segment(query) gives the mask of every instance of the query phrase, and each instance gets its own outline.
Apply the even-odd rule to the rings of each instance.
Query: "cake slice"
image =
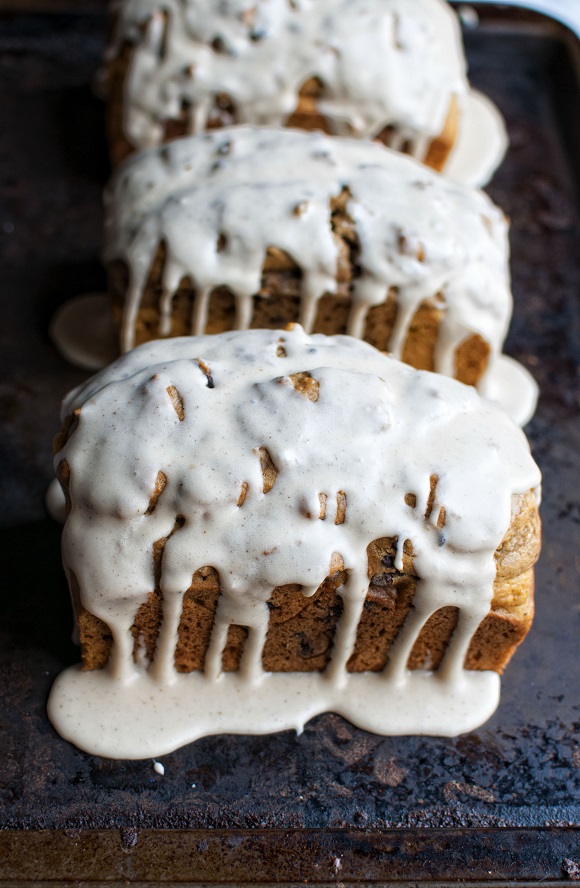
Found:
[[[109,94],[109,132],[112,157],[117,164],[134,150],[156,145],[180,136],[235,123],[301,127],[363,138],[377,138],[410,154],[441,171],[454,147],[469,89],[460,29],[455,13],[444,0],[369,0],[235,0],[226,4],[208,0],[122,0],[112,5],[112,36],[107,55]]]
[[[482,192],[447,181],[411,159],[376,144],[291,130],[234,127],[171,143],[132,158],[114,177],[106,198],[106,258],[115,313],[120,326],[122,350],[156,337],[223,332],[235,328],[277,328],[298,321],[309,332],[350,333],[420,369],[434,370],[477,386],[501,351],[512,311],[509,271],[508,227],[503,213]]]
[[[350,337],[309,336],[298,326],[285,331],[245,331],[148,343],[126,355],[75,392],[66,400],[54,462],[67,498],[69,514],[63,531],[63,557],[78,620],[84,672],[66,672],[53,692],[50,710],[58,729],[83,747],[109,755],[139,755],[171,748],[204,733],[249,729],[259,732],[301,724],[315,712],[332,709],[379,733],[456,733],[482,721],[498,703],[496,679],[527,632],[533,615],[533,565],[539,553],[538,493],[540,477],[523,434],[504,413],[458,382],[411,368]],[[108,726],[106,740],[87,739],[85,688],[98,689],[97,718]],[[154,741],[122,726],[143,699],[152,699],[159,723],[140,712]],[[438,712],[440,698],[449,702],[448,710]],[[173,707],[184,704],[179,721]]]

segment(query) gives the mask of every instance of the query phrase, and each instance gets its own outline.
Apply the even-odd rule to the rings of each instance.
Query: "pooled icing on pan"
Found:
[[[398,148],[410,141],[412,154],[422,160],[432,139],[442,131],[453,98],[460,105],[468,90],[460,29],[456,16],[447,3],[437,0],[229,0],[123,0],[112,7],[117,22],[110,54],[113,59],[127,41],[134,45],[124,96],[125,130],[131,143],[138,149],[163,142],[166,121],[178,118],[187,109],[190,132],[199,132],[223,117],[219,99],[226,95],[235,107],[233,122],[281,126],[297,107],[300,88],[314,77],[325,85],[316,107],[328,120],[335,134],[371,138],[393,124]]]
[[[287,253],[302,271],[300,324],[309,332],[314,328],[320,297],[337,291],[338,246],[332,230],[331,200],[348,190],[347,214],[352,218],[358,239],[357,274],[353,283],[348,333],[362,338],[369,309],[384,302],[393,287],[397,292],[397,320],[389,342],[389,352],[400,358],[414,317],[423,300],[434,299],[443,312],[434,358],[436,371],[453,377],[457,349],[469,337],[478,333],[491,348],[490,369],[495,371],[511,315],[508,231],[504,215],[484,193],[443,179],[418,163],[377,144],[290,130],[235,127],[180,140],[132,158],[114,177],[106,197],[106,260],[124,259],[130,271],[130,285],[125,304],[121,338],[123,351],[134,346],[135,325],[149,271],[160,243],[167,249],[160,304],[160,337],[171,330],[172,300],[182,278],[190,278],[196,291],[191,320],[191,333],[204,334],[213,289],[225,284],[236,297],[238,329],[250,327],[254,294],[260,292],[265,253],[271,244]],[[523,397],[533,411],[535,389],[530,379]]]
[[[48,713],[59,731],[83,749],[112,757],[136,758],[162,754],[201,735],[222,732],[263,732],[301,726],[314,714],[331,709],[380,734],[414,732],[452,735],[479,725],[497,705],[499,681],[495,674],[466,672],[462,665],[473,634],[490,609],[495,571],[494,554],[510,525],[512,496],[538,486],[541,479],[522,432],[502,412],[457,381],[412,369],[350,337],[309,336],[296,326],[285,332],[262,330],[150,342],[132,351],[68,396],[62,418],[75,413],[76,427],[54,462],[68,465],[70,510],[62,536],[66,575],[76,577],[83,607],[108,625],[114,638],[108,668],[86,673],[74,668],[62,674],[52,692]],[[268,601],[275,587],[299,583],[305,596],[313,594],[328,574],[334,552],[341,556],[349,579],[339,591],[345,606],[337,627],[330,664],[323,674],[265,674],[260,661],[269,619]],[[374,539],[397,538],[396,569],[402,569],[404,543],[410,540],[418,585],[411,611],[390,652],[384,673],[352,675],[346,671],[369,583],[366,548]],[[219,574],[220,596],[203,672],[179,675],[173,664],[183,596],[198,568],[213,566]],[[459,607],[459,622],[438,672],[411,674],[405,665],[427,618],[444,605]],[[155,587],[153,546],[168,536],[161,563],[163,619],[154,658],[149,664],[142,650],[135,655],[131,627],[138,609]],[[249,627],[240,672],[222,676],[220,657],[230,624]],[[306,398],[292,383],[296,373],[308,373],[317,387],[317,399]],[[265,450],[276,474],[274,484],[265,484],[261,456]],[[432,475],[439,478],[431,510],[426,509]],[[165,484],[155,497],[161,472]]]

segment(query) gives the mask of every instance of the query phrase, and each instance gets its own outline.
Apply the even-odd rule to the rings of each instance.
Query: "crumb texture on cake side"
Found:
[[[441,170],[456,139],[468,86],[460,28],[455,13],[444,0],[302,0],[290,3],[286,0],[235,0],[226,5],[210,0],[121,0],[112,7],[112,39],[108,50],[109,128],[113,158],[118,162],[135,148],[141,149],[181,136],[233,123],[302,127],[365,138],[378,137]]]
[[[63,533],[63,557],[80,626],[85,671],[67,670],[53,688],[49,710],[57,729],[79,746],[106,755],[131,758],[161,753],[206,733],[299,728],[315,713],[332,709],[368,729],[384,733],[414,732],[451,734],[470,729],[490,715],[498,700],[498,675],[529,627],[533,609],[533,564],[540,548],[536,494],[541,479],[522,432],[501,412],[455,381],[412,369],[349,337],[309,336],[295,326],[285,332],[261,330],[151,342],[124,356],[67,399],[55,462],[70,509]],[[123,724],[129,706],[141,729]],[[110,727],[95,740],[95,720]],[[87,688],[95,696],[87,713]]]

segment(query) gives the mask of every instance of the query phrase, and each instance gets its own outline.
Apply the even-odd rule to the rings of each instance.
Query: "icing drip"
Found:
[[[160,242],[166,246],[160,333],[168,333],[172,296],[183,278],[191,278],[197,291],[191,332],[202,332],[210,292],[225,284],[237,298],[239,328],[249,327],[252,296],[259,292],[266,250],[272,245],[288,253],[301,269],[301,322],[308,331],[314,324],[318,302],[325,293],[336,293],[338,248],[332,225],[330,202],[348,188],[347,212],[353,220],[358,240],[358,275],[352,284],[352,307],[348,333],[362,337],[369,308],[384,302],[391,288],[397,288],[398,319],[388,349],[400,358],[412,318],[423,300],[438,297],[444,309],[435,361],[437,371],[453,377],[456,350],[470,335],[479,334],[495,354],[501,351],[512,310],[508,261],[507,223],[501,211],[481,192],[447,181],[414,161],[378,145],[297,131],[243,127],[226,129],[175,142],[133,158],[115,176],[106,197],[106,260],[124,259],[131,273],[123,321],[122,346],[125,351],[133,347],[135,323],[151,264]]]
[[[68,397],[62,416],[76,415],[76,426],[54,463],[68,465],[71,509],[63,531],[63,555],[66,573],[77,578],[82,606],[109,625],[114,640],[108,668],[97,675],[68,671],[56,683],[48,710],[58,730],[84,748],[110,756],[155,756],[205,733],[236,730],[269,731],[300,724],[328,706],[370,729],[392,734],[407,730],[452,734],[485,720],[497,702],[497,676],[468,676],[462,665],[472,634],[489,610],[495,573],[494,553],[510,525],[512,495],[538,486],[540,477],[523,435],[507,416],[459,382],[412,369],[350,337],[307,336],[299,326],[285,332],[260,330],[147,343],[123,357]],[[327,670],[322,676],[265,675],[261,661],[273,588],[300,583],[304,595],[312,595],[326,577],[335,552],[341,556],[349,578],[339,592],[344,604]],[[413,608],[391,650],[386,672],[364,682],[346,672],[368,586],[367,545],[383,536],[398,539],[397,565],[402,566],[403,543],[410,541],[418,581]],[[183,598],[196,571],[207,565],[219,571],[220,596],[203,674],[182,676],[175,673],[174,654]],[[423,625],[436,610],[451,605],[460,609],[460,620],[439,672],[419,678],[407,672],[407,658]],[[165,537],[160,583],[164,602],[161,631],[152,662],[133,656],[132,626],[137,610],[155,587],[153,546]],[[249,629],[240,672],[221,677],[221,653],[231,624]],[[317,396],[307,396],[295,386],[295,374],[309,373]],[[84,689],[98,694],[88,714]],[[251,723],[260,706],[267,708],[259,725]],[[433,704],[442,699],[451,700],[449,710]]]
[[[113,5],[118,24],[109,56],[115,58],[127,41],[135,46],[125,86],[125,131],[137,149],[158,144],[164,139],[165,122],[188,112],[190,132],[199,132],[227,116],[220,108],[220,97],[228,96],[230,122],[281,126],[297,107],[300,88],[314,77],[323,82],[323,91],[316,104],[336,134],[371,138],[393,124],[393,147],[410,143],[410,153],[423,160],[431,139],[442,132],[452,99],[460,104],[468,89],[460,29],[455,14],[443,0],[300,0],[229,0],[225,4],[209,0],[129,0]]]

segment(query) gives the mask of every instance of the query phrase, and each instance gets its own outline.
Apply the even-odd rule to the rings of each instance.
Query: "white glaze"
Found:
[[[291,130],[234,127],[181,140],[132,158],[115,176],[106,195],[106,260],[124,259],[130,270],[130,288],[126,299],[121,337],[123,350],[133,347],[136,321],[147,276],[159,243],[167,245],[159,336],[170,331],[173,295],[183,277],[191,278],[198,292],[192,315],[192,334],[205,331],[209,295],[215,287],[226,284],[237,298],[237,327],[247,327],[251,320],[253,295],[260,290],[263,263],[269,244],[285,250],[302,269],[301,324],[311,331],[321,296],[336,291],[337,248],[332,234],[329,204],[347,186],[351,195],[348,206],[358,234],[360,275],[354,284],[348,333],[362,337],[369,308],[385,301],[391,286],[398,289],[398,318],[388,348],[400,358],[412,320],[422,300],[441,294],[446,304],[435,355],[435,370],[453,377],[456,350],[469,335],[478,334],[490,345],[493,360],[501,351],[511,316],[508,229],[504,215],[483,192],[446,180],[407,157],[376,144]],[[526,391],[512,392],[507,376],[495,389],[501,406],[510,406],[520,397],[535,403],[536,387],[526,370],[518,378]],[[217,247],[224,237],[226,247]]]
[[[483,187],[489,182],[506,154],[509,142],[505,123],[501,114],[493,102],[486,96],[472,89],[464,99],[463,110],[459,125],[457,139],[445,166],[445,175],[458,182],[475,187]]]
[[[536,382],[527,369],[512,357],[505,355],[495,355],[480,386],[480,393],[486,398],[502,407],[517,424],[523,427],[533,418],[536,410],[539,394],[539,388]]]
[[[495,672],[466,672],[454,683],[440,681],[429,673],[411,672],[399,686],[373,673],[349,674],[342,689],[328,681],[324,674],[270,673],[248,693],[248,682],[236,673],[225,674],[209,688],[207,679],[201,673],[177,674],[172,685],[160,685],[146,672],[141,672],[128,684],[112,682],[107,671],[82,672],[78,667],[70,667],[56,680],[49,701],[49,715],[54,726],[63,737],[93,755],[126,759],[141,759],[164,755],[201,737],[217,733],[264,734],[285,730],[301,732],[309,719],[324,712],[336,712],[367,731],[384,735],[419,734],[454,736],[474,730],[492,715],[499,701],[500,679]]]
[[[272,244],[287,252],[302,270],[302,325],[309,331],[315,319],[317,303],[323,294],[336,292],[337,248],[331,232],[330,201],[347,186],[351,195],[347,210],[354,220],[360,244],[360,276],[354,281],[349,334],[362,336],[368,309],[384,302],[391,287],[398,287],[398,319],[388,348],[396,357],[401,355],[414,314],[423,300],[441,294],[446,304],[435,357],[437,371],[452,376],[456,349],[470,334],[479,333],[495,353],[501,351],[512,311],[507,224],[502,212],[481,192],[448,181],[406,157],[377,144],[290,130],[244,127],[227,129],[175,142],[131,159],[113,180],[106,197],[106,261],[122,258],[129,266],[130,280],[122,331],[123,351],[134,344],[134,326],[147,276],[158,245],[163,241],[167,249],[160,335],[169,332],[172,296],[182,278],[190,277],[199,292],[192,319],[192,333],[204,333],[208,297],[213,288],[226,284],[236,296],[239,328],[250,324],[253,294],[259,291],[266,248]],[[219,250],[219,239],[225,237],[225,248]]]
[[[51,518],[60,524],[64,524],[66,520],[66,500],[61,486],[58,480],[54,478],[49,485],[45,498],[45,503],[46,509]]]
[[[87,293],[66,301],[55,313],[50,323],[49,334],[58,351],[73,365],[92,371],[99,370],[114,360],[119,354],[118,335],[111,313],[110,298],[104,293]]]
[[[115,639],[108,668],[97,675],[69,670],[55,684],[48,711],[58,731],[81,747],[108,756],[139,757],[159,755],[204,733],[252,730],[260,732],[301,725],[316,712],[331,708],[374,732],[454,734],[480,724],[497,704],[498,678],[466,676],[462,663],[472,635],[490,607],[495,569],[494,553],[510,525],[512,495],[539,486],[540,476],[522,433],[503,413],[454,380],[414,370],[350,337],[309,337],[298,326],[290,331],[251,331],[147,343],[122,358],[68,397],[62,416],[78,408],[78,426],[54,461],[69,463],[72,508],[63,532],[64,569],[78,578],[83,606],[108,624]],[[350,577],[340,592],[345,606],[325,676],[264,676],[260,652],[268,627],[268,600],[274,587],[298,582],[310,596],[327,576],[332,553],[340,553]],[[411,540],[419,582],[413,608],[395,644],[386,671],[367,682],[345,671],[368,586],[367,544],[380,537],[398,537],[397,567],[401,568],[403,541]],[[203,675],[177,676],[172,663],[183,596],[196,569],[214,565],[220,577],[220,598]],[[179,515],[186,521],[166,542],[162,563],[163,621],[155,658],[148,668],[141,655],[134,661],[131,628],[137,609],[154,588],[152,544],[170,533]],[[450,604],[460,608],[460,619],[441,669],[433,676],[411,677],[406,668],[408,656],[423,624],[435,610]],[[223,641],[231,623],[250,628],[239,675],[220,676]],[[320,383],[319,399],[313,403],[295,390],[288,375],[306,370]],[[279,472],[273,489],[264,494],[258,449],[265,446]],[[332,508],[339,490],[347,494],[346,522],[334,524]],[[159,471],[168,479],[153,513],[146,514]],[[440,478],[431,518],[424,518],[431,474]],[[327,494],[327,519],[318,519],[320,492]],[[184,404],[181,419],[170,397],[173,386]],[[436,525],[441,507],[446,509],[444,540]],[[236,505],[243,482],[250,485],[243,506]],[[251,724],[260,706],[266,707],[262,724]],[[415,509],[405,504],[406,493],[417,495]],[[86,690],[97,695],[88,713]],[[278,700],[268,704],[267,682]]]
[[[127,40],[135,46],[125,86],[124,125],[128,138],[137,149],[159,144],[163,139],[165,121],[179,117],[184,101],[191,105],[190,132],[199,132],[213,122],[216,95],[225,94],[234,101],[237,122],[281,126],[297,106],[299,89],[315,75],[324,82],[324,93],[317,105],[336,134],[371,138],[390,125],[395,126],[398,144],[410,139],[413,153],[422,160],[431,140],[442,131],[453,96],[460,107],[468,89],[460,28],[455,14],[444,0],[226,0],[122,0],[114,5],[117,24],[109,55],[114,58]]]

